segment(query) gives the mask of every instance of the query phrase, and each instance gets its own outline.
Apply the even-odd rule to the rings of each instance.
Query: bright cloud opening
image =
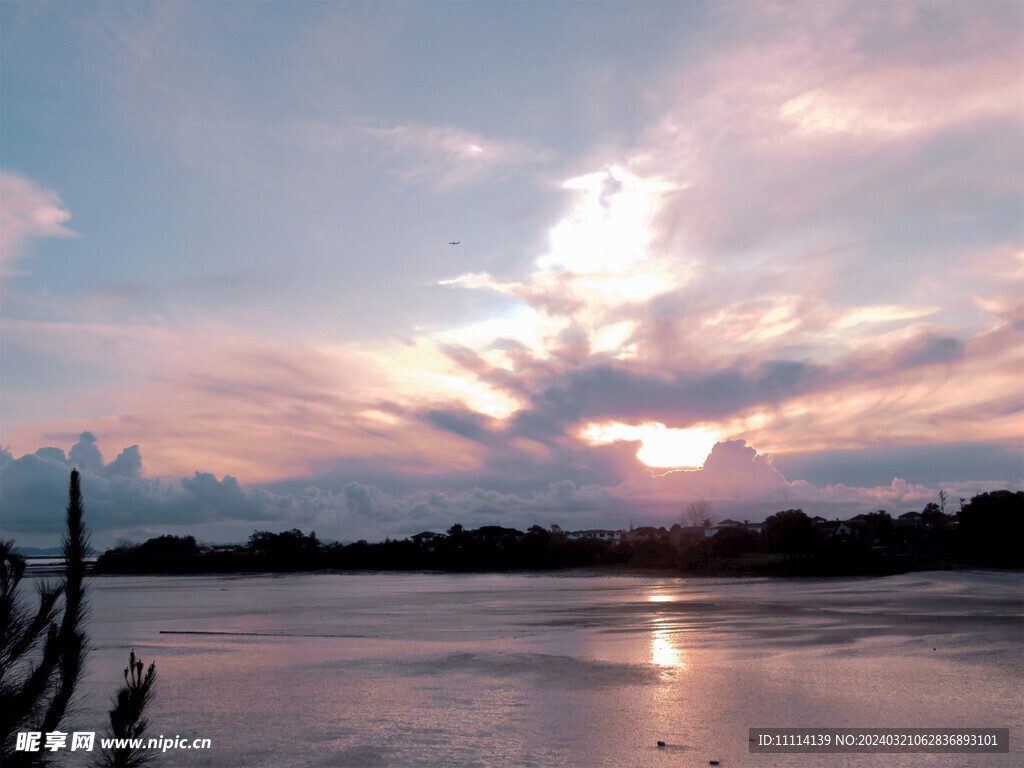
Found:
[[[664,194],[681,187],[656,177],[640,177],[618,165],[564,181],[563,187],[575,193],[572,209],[552,226],[548,234],[549,252],[535,260],[533,271],[522,281],[504,283],[486,272],[468,273],[438,281],[438,285],[475,290],[491,290],[525,302],[510,312],[436,334],[436,338],[470,347],[496,365],[508,367],[487,352],[496,339],[513,339],[523,344],[539,359],[546,359],[562,342],[561,335],[569,328],[586,336],[593,353],[614,354],[622,360],[636,355],[636,344],[629,343],[638,323],[622,319],[623,305],[640,304],[680,286],[687,271],[677,260],[652,253],[657,231],[654,221],[664,205]]]
[[[655,179],[642,179],[620,167],[613,167],[605,171],[595,172],[566,181],[564,187],[580,193],[571,214],[559,222],[549,233],[550,253],[537,261],[537,266],[542,270],[564,269],[579,274],[606,272],[619,273],[633,271],[647,260],[648,248],[654,237],[653,218],[661,206],[661,196],[677,186]]]
[[[684,429],[667,428],[662,423],[647,423],[640,425],[627,425],[618,422],[606,425],[590,425],[581,435],[593,444],[604,444],[622,440],[643,442],[636,457],[650,467],[700,468],[720,438],[719,434],[703,427]]]

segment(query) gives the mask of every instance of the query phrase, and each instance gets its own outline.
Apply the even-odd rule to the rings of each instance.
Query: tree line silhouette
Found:
[[[604,539],[596,532],[566,533],[557,524],[546,529],[536,524],[525,531],[494,525],[469,530],[456,523],[443,534],[426,531],[407,538],[378,542],[326,543],[296,528],[280,532],[255,531],[245,545],[200,546],[193,536],[159,536],[138,545],[124,545],[105,552],[95,564],[96,573],[193,573],[338,570],[459,571],[542,570],[588,567],[619,567],[669,569],[698,574],[829,575],[887,573],[934,568],[981,567],[1024,568],[1024,550],[1019,545],[1024,528],[1024,492],[1002,491],[978,494],[951,516],[932,502],[919,513],[908,513],[895,520],[885,511],[864,514],[842,521],[811,517],[799,509],[781,510],[761,524],[738,523],[711,528],[705,519],[704,525],[638,528]]]

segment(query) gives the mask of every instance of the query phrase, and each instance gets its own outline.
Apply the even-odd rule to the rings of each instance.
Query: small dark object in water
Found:
[[[663,747],[667,744],[663,741],[659,740],[658,742],[657,740],[657,746],[659,747]]]

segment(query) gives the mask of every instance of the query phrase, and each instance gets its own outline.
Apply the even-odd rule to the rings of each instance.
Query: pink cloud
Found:
[[[41,441],[91,431],[107,442],[143,445],[147,458],[147,470],[154,476],[180,476],[198,470],[233,475],[246,483],[306,474],[317,460],[354,456],[380,459],[413,474],[469,469],[480,463],[471,444],[458,436],[434,430],[407,415],[416,398],[415,391],[392,391],[383,362],[389,358],[262,337],[218,324],[197,322],[183,326],[138,326],[10,321],[5,328],[8,338],[87,370],[103,360],[103,379],[79,391],[79,399],[40,419],[5,418],[5,438],[15,451],[28,452]],[[22,393],[20,406],[10,413],[31,413],[31,393]]]
[[[32,239],[51,237],[70,237],[77,234],[63,225],[72,218],[56,193],[16,173],[0,170],[0,266],[1,274],[10,274],[14,263],[29,255],[29,244]]]

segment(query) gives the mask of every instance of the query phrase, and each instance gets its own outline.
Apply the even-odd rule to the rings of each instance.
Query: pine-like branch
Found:
[[[72,470],[69,482],[69,501],[67,509],[67,534],[64,540],[65,574],[65,597],[64,614],[58,634],[59,655],[59,684],[42,722],[42,732],[50,732],[56,730],[67,709],[83,670],[87,647],[85,634],[82,628],[86,611],[84,580],[85,565],[84,560],[88,544],[83,517],[83,509],[78,470]]]
[[[142,661],[136,658],[134,650],[130,653],[129,664],[124,671],[125,685],[117,694],[114,707],[109,711],[109,736],[115,739],[143,739],[148,725],[148,720],[144,716],[144,712],[152,697],[156,680],[155,663],[151,663],[147,671],[143,674],[144,665]],[[153,753],[129,747],[103,749],[99,754],[93,764],[96,768],[140,768],[152,759]]]
[[[88,544],[83,517],[83,506],[78,471],[73,469],[69,482],[69,501],[66,513],[67,531],[64,541],[64,579],[58,587],[40,587],[38,609],[31,615],[19,601],[18,590],[25,573],[24,560],[11,552],[11,544],[5,542],[0,548],[0,644],[0,761],[4,766],[39,765],[45,763],[46,754],[14,750],[15,733],[24,730],[47,732],[57,731],[69,708],[76,686],[81,678],[87,647],[87,639],[83,628],[86,609],[84,580],[85,564],[84,559]],[[34,662],[28,658],[41,641],[41,656]],[[58,623],[58,600],[63,596],[63,610]]]

